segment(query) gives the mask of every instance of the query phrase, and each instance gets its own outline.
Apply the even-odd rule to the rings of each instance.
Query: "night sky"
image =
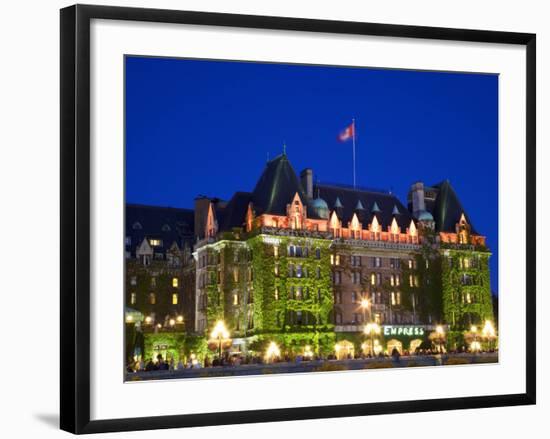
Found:
[[[287,154],[297,174],[305,167],[311,167],[320,182],[352,183],[352,143],[338,143],[337,136],[355,117],[357,130],[356,159],[357,185],[392,190],[406,205],[406,195],[411,184],[418,180],[430,185],[449,179],[478,231],[486,236],[493,254],[491,263],[493,292],[498,292],[498,77],[494,75],[274,64],[126,57],[126,201],[133,203],[192,208],[196,196],[200,194],[228,199],[236,191],[252,191],[268,157],[272,158],[281,153],[283,142],[287,144]]]

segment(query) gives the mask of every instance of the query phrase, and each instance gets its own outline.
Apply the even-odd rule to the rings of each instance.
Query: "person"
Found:
[[[400,359],[400,354],[396,347],[395,346],[392,350],[391,354],[392,358],[395,363],[399,363]]]
[[[145,371],[149,372],[152,371],[156,370],[156,366],[152,360],[152,358],[150,358],[145,367]]]

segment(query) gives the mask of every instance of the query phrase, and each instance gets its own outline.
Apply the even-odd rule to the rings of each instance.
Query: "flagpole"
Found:
[[[352,131],[353,137],[352,135],[353,147],[353,186],[355,190],[356,188],[356,168],[355,163],[356,159],[355,148],[356,147],[355,142],[356,141],[355,136],[355,120],[353,117],[352,122]]]

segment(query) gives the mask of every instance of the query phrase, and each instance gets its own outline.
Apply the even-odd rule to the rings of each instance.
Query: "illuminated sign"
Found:
[[[405,326],[383,325],[383,334],[386,336],[396,335],[411,336],[423,336],[425,332],[425,328],[422,326]]]
[[[280,239],[269,236],[262,236],[262,239],[264,243],[268,244],[279,245],[280,243]]]

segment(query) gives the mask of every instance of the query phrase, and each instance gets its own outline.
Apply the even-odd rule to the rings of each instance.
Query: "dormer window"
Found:
[[[135,230],[142,230],[142,226],[141,225],[139,222],[135,222],[132,226],[132,229]]]

